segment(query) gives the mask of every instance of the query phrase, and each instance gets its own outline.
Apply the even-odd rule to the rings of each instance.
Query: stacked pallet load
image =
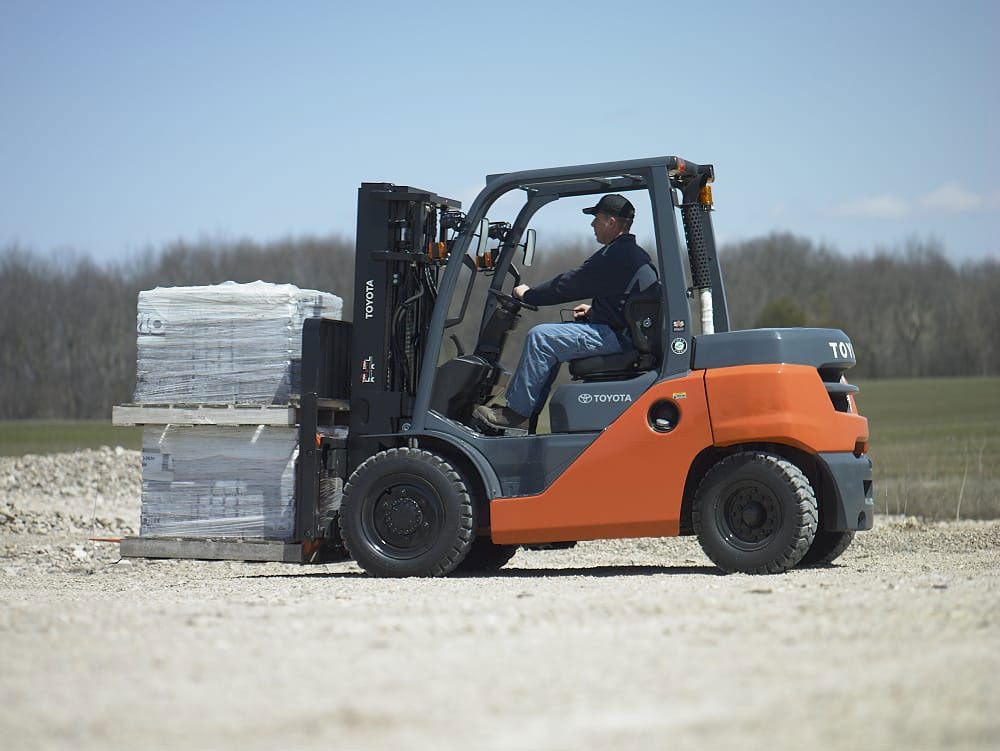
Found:
[[[158,288],[138,293],[136,402],[140,404],[286,404],[298,390],[298,366],[301,356],[301,330],[306,317],[342,318],[343,299],[328,293],[259,281],[247,284],[228,283],[208,286]]]
[[[294,530],[294,488],[298,438],[296,428],[287,426],[219,425],[146,425],[143,430],[141,535],[195,538],[250,538],[290,540]]]
[[[295,466],[299,448],[295,409],[299,388],[302,327],[306,317],[342,318],[342,298],[328,293],[257,281],[250,284],[160,288],[139,292],[137,326],[137,383],[131,415],[135,424],[143,424],[141,537],[150,538],[291,540],[294,533]]]

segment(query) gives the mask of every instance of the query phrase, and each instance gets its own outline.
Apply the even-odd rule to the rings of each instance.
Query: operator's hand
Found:
[[[573,310],[573,315],[574,321],[584,321],[588,320],[591,307],[589,304],[579,304]]]
[[[530,289],[530,286],[526,284],[522,284],[517,286],[513,290],[513,296],[519,299],[523,299],[523,294]]]

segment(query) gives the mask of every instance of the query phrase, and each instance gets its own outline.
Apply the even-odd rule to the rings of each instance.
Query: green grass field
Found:
[[[120,446],[130,449],[141,449],[142,428],[113,427],[108,420],[50,421],[40,420],[0,421],[0,456],[18,456],[26,454],[44,454],[69,452],[87,448],[111,447]]]
[[[871,434],[870,452],[875,465],[875,482],[878,512],[915,515],[931,518],[1000,518],[1000,378],[950,378],[946,379],[878,380],[860,382],[859,406],[862,413],[869,418]],[[141,447],[141,428],[113,428],[108,421],[18,421],[0,423],[0,455],[63,452],[106,445],[137,449]]]
[[[947,378],[943,379],[878,380],[860,382],[859,409],[869,420],[871,438],[870,451],[874,464],[878,511],[925,516],[931,518],[1000,518],[1000,378]]]

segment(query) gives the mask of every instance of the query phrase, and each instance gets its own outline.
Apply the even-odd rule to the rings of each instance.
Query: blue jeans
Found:
[[[507,406],[522,416],[530,416],[543,405],[562,362],[598,355],[614,354],[623,351],[618,337],[610,327],[604,324],[575,323],[553,323],[536,325],[528,332],[520,360],[507,388],[506,395]]]

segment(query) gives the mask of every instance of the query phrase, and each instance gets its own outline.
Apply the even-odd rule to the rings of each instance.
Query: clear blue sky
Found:
[[[0,4],[0,248],[13,242],[42,252],[70,248],[110,261],[182,237],[248,237],[263,241],[290,235],[339,233],[354,236],[356,187],[364,180],[417,185],[470,203],[488,173],[669,154],[716,165],[716,233],[723,242],[783,229],[849,252],[901,245],[909,237],[937,237],[953,259],[1000,257],[1000,2],[714,2],[710,3],[509,1],[500,3],[378,2],[59,2],[3,0]],[[574,210],[539,214],[541,251],[547,238],[590,234],[585,218]]]

